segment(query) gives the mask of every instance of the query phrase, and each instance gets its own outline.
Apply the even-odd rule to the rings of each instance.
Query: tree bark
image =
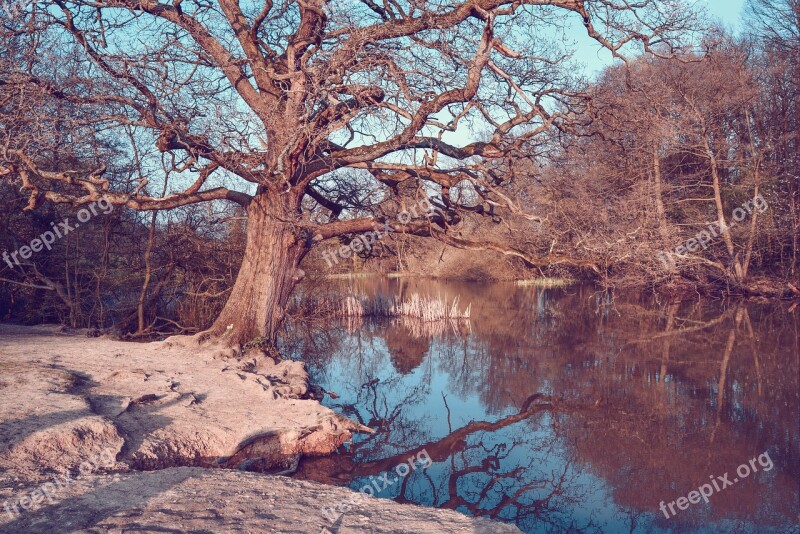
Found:
[[[719,165],[715,151],[708,139],[706,132],[703,133],[704,146],[709,162],[711,172],[715,206],[719,228],[729,256],[734,282],[739,283],[744,279],[741,265],[735,252],[735,248],[728,224],[726,220],[721,193],[721,181],[719,173]]]
[[[147,293],[152,273],[152,263],[151,265],[152,251],[154,246],[157,215],[158,211],[153,211],[151,216],[150,227],[148,237],[148,241],[144,256],[145,268],[145,274],[137,304],[137,334],[141,334],[145,332],[145,305]]]
[[[662,242],[662,248],[666,250],[672,249],[669,237],[669,230],[667,222],[666,212],[663,200],[663,180],[661,164],[658,145],[654,143],[652,154],[653,173],[654,183],[654,196],[655,200],[657,221]],[[677,270],[674,262],[666,262],[669,272],[673,273]]]
[[[751,127],[751,120],[749,111],[745,111],[746,124],[749,137],[751,156],[752,157],[754,186],[752,201],[754,207],[759,196],[761,155],[758,150]],[[749,232],[745,249],[745,256],[741,266],[742,281],[746,278],[749,270],[757,229],[758,211],[754,208],[751,216]]]
[[[291,292],[302,277],[298,265],[308,250],[308,245],[297,230],[293,222],[294,216],[291,209],[285,207],[284,199],[267,193],[260,193],[249,204],[248,213],[245,254],[229,298],[217,319],[210,329],[202,334],[216,336],[227,345],[238,347],[253,342],[263,347],[274,347]]]

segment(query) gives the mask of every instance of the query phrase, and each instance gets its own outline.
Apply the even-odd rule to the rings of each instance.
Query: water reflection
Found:
[[[653,297],[606,294],[587,287],[542,290],[502,284],[488,286],[404,280],[357,281],[348,291],[438,294],[472,304],[471,325],[421,325],[412,321],[362,321],[293,326],[285,349],[306,359],[316,382],[338,396],[325,404],[377,431],[374,435],[360,436],[340,455],[302,461],[298,476],[357,489],[424,448],[435,462],[429,469],[415,471],[382,492],[380,496],[514,522],[525,532],[710,531],[784,532],[798,523],[800,463],[798,370],[800,321],[787,305],[696,301],[659,302]],[[707,482],[710,476],[730,472],[766,450],[776,466],[769,472],[761,471],[668,519],[658,510],[659,501],[671,502]]]

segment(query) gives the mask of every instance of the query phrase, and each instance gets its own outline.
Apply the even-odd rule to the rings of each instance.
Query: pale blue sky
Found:
[[[587,36],[585,29],[580,21],[576,19],[571,24],[567,24],[561,31],[552,33],[551,37],[562,42],[565,48],[574,50],[574,60],[583,66],[583,74],[591,79],[597,75],[607,66],[614,62],[610,52],[594,40]],[[716,19],[725,27],[736,33],[742,28],[741,18],[746,0],[686,0],[689,4],[697,8],[705,10],[709,17]],[[459,128],[458,132],[446,132],[443,139],[459,146],[479,139],[475,131],[469,128]]]
[[[740,26],[741,16],[745,1],[743,0],[704,0],[700,3],[706,4],[710,14],[722,20],[724,24],[738,30]]]
[[[596,74],[604,67],[610,64],[612,60],[610,53],[583,33],[583,29],[580,25],[576,25],[574,35],[578,45],[576,50],[575,59],[582,63],[586,66],[586,74],[591,76]],[[721,22],[723,26],[737,33],[741,28],[741,18],[746,0],[690,0],[696,7],[705,9],[709,16]]]

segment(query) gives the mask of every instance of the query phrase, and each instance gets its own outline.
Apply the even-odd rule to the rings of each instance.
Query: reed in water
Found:
[[[373,297],[354,295],[348,295],[337,309],[337,315],[348,317],[376,316],[381,317],[413,317],[426,321],[437,321],[445,319],[469,319],[471,311],[471,304],[462,310],[459,305],[459,298],[457,297],[450,303],[442,297],[426,297],[415,293],[407,298],[395,296],[378,295]]]

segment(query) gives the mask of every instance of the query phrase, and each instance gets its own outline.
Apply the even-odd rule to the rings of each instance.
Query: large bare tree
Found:
[[[258,338],[274,342],[290,293],[302,274],[297,267],[312,246],[326,240],[372,230],[386,221],[340,193],[339,185],[357,180],[390,194],[408,180],[440,208],[435,216],[391,223],[392,229],[432,237],[457,247],[489,248],[545,265],[549,260],[499,243],[473,243],[454,231],[465,212],[482,214],[523,213],[525,209],[503,192],[516,159],[526,157],[527,145],[548,129],[570,127],[571,109],[586,101],[571,89],[567,55],[558,43],[565,31],[578,31],[618,58],[637,49],[671,52],[665,45],[694,25],[690,10],[678,0],[437,0],[287,0],[283,1],[195,0],[57,0],[22,3],[4,22],[0,114],[0,174],[17,181],[30,196],[28,210],[46,201],[82,205],[100,200],[138,210],[166,210],[200,202],[229,201],[247,208],[246,253],[226,306],[205,336],[221,337],[234,346]],[[110,139],[136,162],[133,179],[115,179],[106,156]],[[76,144],[70,167],[53,149],[53,138],[62,146],[66,137]],[[472,195],[450,195],[466,188]]]

